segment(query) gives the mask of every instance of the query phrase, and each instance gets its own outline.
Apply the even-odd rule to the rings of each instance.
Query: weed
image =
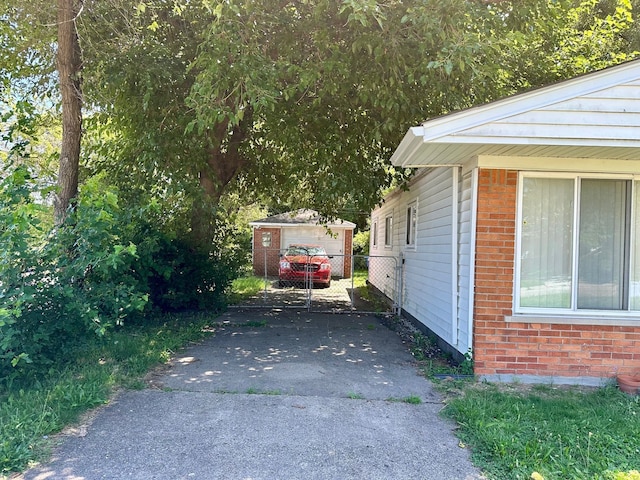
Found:
[[[412,395],[402,399],[403,402],[406,403],[416,405],[421,404],[422,402],[421,398],[418,396]]]
[[[388,402],[401,403],[405,403],[415,405],[422,404],[422,400],[419,396],[413,395],[401,398],[394,397],[390,397],[385,400]]]
[[[359,393],[351,392],[347,394],[347,397],[351,399],[364,399],[365,397]]]
[[[243,327],[266,327],[268,324],[267,320],[261,320],[259,321],[249,321],[242,323],[241,323],[236,326]]]
[[[245,393],[251,395],[273,395],[277,396],[282,394],[280,390],[276,389],[272,390],[260,390],[256,388],[252,387],[251,387],[247,389]]]
[[[415,332],[412,337],[411,348],[411,352],[414,357],[419,361],[427,360],[430,356],[429,352],[432,350],[435,345],[434,341],[421,333]]]

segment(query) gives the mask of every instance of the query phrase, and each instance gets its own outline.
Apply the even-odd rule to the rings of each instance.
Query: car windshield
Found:
[[[290,246],[286,253],[287,256],[291,256],[308,255],[312,256],[327,255],[323,247],[319,247]]]

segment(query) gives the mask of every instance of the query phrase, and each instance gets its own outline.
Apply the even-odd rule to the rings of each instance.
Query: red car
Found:
[[[329,287],[331,282],[331,264],[324,248],[316,245],[290,245],[286,252],[282,255],[279,264],[279,285],[283,287],[294,283],[299,284],[307,284],[320,285],[325,287]]]

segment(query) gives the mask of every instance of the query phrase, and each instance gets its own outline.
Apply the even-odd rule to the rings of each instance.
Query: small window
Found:
[[[271,247],[272,241],[272,232],[262,232],[262,246],[265,247]]]
[[[415,248],[416,244],[417,224],[417,211],[416,202],[412,202],[407,206],[406,229],[406,246],[408,247]]]
[[[393,220],[392,216],[387,216],[385,219],[385,247],[392,247],[393,231]]]
[[[372,243],[374,248],[377,248],[378,244],[378,224],[376,219],[373,223],[371,235],[372,235]]]

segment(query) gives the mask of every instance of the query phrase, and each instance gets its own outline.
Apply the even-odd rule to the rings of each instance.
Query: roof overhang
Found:
[[[629,82],[637,82],[640,78],[640,61],[636,60],[613,67],[483,105],[433,119],[409,129],[391,158],[392,165],[406,168],[448,166],[460,166],[481,155],[535,157],[603,158],[638,160],[640,148],[640,125],[627,125],[627,130],[615,138],[608,138],[596,135],[584,135],[579,132],[555,132],[552,125],[548,130],[526,130],[519,132],[513,129],[506,131],[495,126],[516,116]]]
[[[329,223],[325,224],[321,223],[281,223],[259,222],[249,222],[249,225],[255,228],[294,228],[303,226],[308,227],[314,227],[339,228],[353,229],[357,226],[353,223],[348,221],[346,221],[339,223]]]

